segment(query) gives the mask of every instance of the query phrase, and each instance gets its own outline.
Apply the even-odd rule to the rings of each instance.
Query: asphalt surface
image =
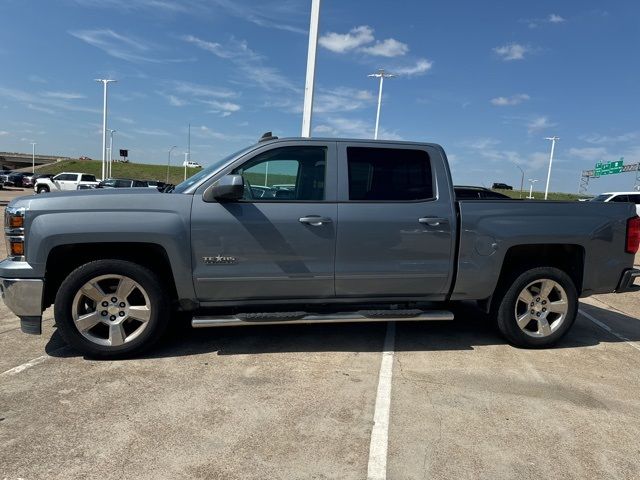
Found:
[[[485,318],[473,308],[460,307],[453,322],[396,324],[392,358],[383,353],[387,324],[248,327],[178,331],[142,359],[115,362],[86,360],[64,346],[55,330],[50,310],[46,312],[43,336],[22,335],[16,318],[0,304],[0,479],[307,479],[367,479],[374,421],[380,411],[380,384],[388,384],[390,393],[384,470],[388,479],[504,479],[573,478],[640,479],[640,293],[596,296],[583,301],[576,325],[556,349],[524,350],[506,345]],[[390,375],[378,378],[383,357],[392,359]]]

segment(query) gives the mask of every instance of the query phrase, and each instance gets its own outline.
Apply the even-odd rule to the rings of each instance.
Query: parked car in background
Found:
[[[38,175],[36,174],[31,173],[27,173],[23,175],[22,180],[22,187],[25,188],[33,187],[34,185],[35,179],[36,179]]]
[[[9,177],[12,172],[8,170],[0,170],[0,182],[2,182],[3,186],[9,186],[14,185],[10,182]]]
[[[504,183],[495,183],[492,185],[492,189],[513,190],[513,187]]]
[[[35,192],[39,194],[57,191],[61,191],[78,190],[90,188],[94,188],[99,184],[95,176],[90,174],[69,172],[63,172],[52,177],[47,177],[43,176],[36,179],[34,187]]]
[[[475,199],[490,200],[511,200],[512,198],[508,196],[483,187],[469,186],[454,186],[455,195],[457,200]]]
[[[636,205],[636,211],[640,217],[640,192],[610,192],[601,194],[595,197],[590,200],[592,202],[604,202],[627,203],[632,203]]]
[[[12,184],[17,187],[23,187],[23,180],[24,178],[27,174],[24,172],[12,172],[8,177],[11,184]]]
[[[155,188],[162,192],[165,187],[166,187],[166,183],[161,181],[151,180],[146,180],[147,183],[149,188]]]
[[[183,167],[192,168],[202,168],[202,166],[196,162],[194,161],[184,161],[183,163]]]
[[[130,179],[112,178],[101,181],[97,186],[97,188],[128,188],[141,187],[146,188],[149,186],[147,181],[143,181]]]

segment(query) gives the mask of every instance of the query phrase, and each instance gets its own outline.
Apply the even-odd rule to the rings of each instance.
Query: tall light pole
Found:
[[[110,141],[109,152],[108,163],[107,174],[110,178],[112,175],[112,168],[113,146],[113,134],[117,131],[112,129],[108,129],[108,130],[110,134]]]
[[[32,148],[32,173],[35,173],[35,148],[36,142],[31,142]],[[34,182],[35,184],[35,179]]]
[[[184,166],[184,180],[186,180],[187,168],[188,158],[189,154],[190,153],[186,152],[183,154],[185,155]]]
[[[520,189],[520,194],[519,198],[522,198],[523,191],[523,187],[525,174],[524,170],[518,165],[515,165],[522,173]]]
[[[321,0],[312,0],[309,36],[307,64],[304,100],[303,109],[302,130],[301,137],[310,137],[311,133],[311,127],[315,77],[316,55],[318,39],[319,22],[320,6]]]
[[[379,91],[377,109],[375,128],[374,135],[374,139],[378,139],[379,121],[380,115],[383,84],[385,78],[392,78],[396,76],[396,75],[388,73],[383,69],[379,69],[378,72],[368,75],[368,77],[379,78]]]
[[[553,160],[555,145],[556,141],[559,140],[559,137],[555,136],[551,137],[547,137],[544,139],[552,141],[549,163],[548,173],[545,191],[545,200],[547,200],[550,181],[550,177],[551,173]]]
[[[170,166],[171,156],[172,151],[176,148],[175,144],[174,146],[171,146],[168,152],[168,161],[167,168],[166,183],[169,184],[169,170]]]
[[[95,79],[95,81],[103,83],[103,115],[102,156],[102,180],[105,176],[106,150],[106,143],[107,121],[107,98],[108,84],[112,82],[116,82],[116,80],[110,79]]]
[[[527,180],[530,182],[530,192],[528,197],[526,198],[531,199],[535,198],[532,195],[534,183],[539,181],[536,179],[531,179]]]

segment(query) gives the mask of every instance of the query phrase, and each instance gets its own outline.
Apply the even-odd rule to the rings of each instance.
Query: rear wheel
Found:
[[[37,188],[37,192],[38,194],[47,193],[50,191],[49,187],[42,185],[44,186],[38,186]]]
[[[120,260],[99,260],[84,265],[73,271],[62,284],[57,294],[54,309],[57,326],[62,336],[71,346],[90,357],[99,358],[121,358],[139,354],[151,346],[159,339],[166,327],[170,311],[168,298],[155,274],[149,270],[134,263]]]
[[[552,267],[541,267],[528,270],[518,276],[506,290],[495,311],[498,328],[508,341],[517,346],[533,348],[539,348],[551,346],[563,337],[571,327],[576,319],[578,308],[578,295],[572,279],[563,271]]]

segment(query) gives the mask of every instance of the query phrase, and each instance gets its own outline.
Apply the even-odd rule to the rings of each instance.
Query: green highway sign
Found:
[[[595,177],[623,173],[624,161],[622,157],[619,161],[604,162],[600,162],[596,163],[594,173]]]

